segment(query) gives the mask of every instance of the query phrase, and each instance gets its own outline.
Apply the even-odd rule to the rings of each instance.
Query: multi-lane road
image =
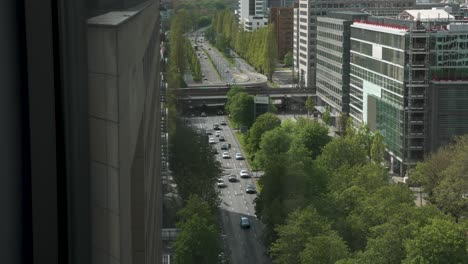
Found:
[[[222,201],[220,207],[220,211],[222,223],[223,237],[226,250],[232,264],[258,264],[271,263],[260,240],[262,226],[255,216],[254,201],[256,194],[249,194],[245,193],[247,184],[255,185],[254,178],[240,178],[239,174],[242,169],[248,169],[247,160],[235,160],[236,153],[243,153],[241,148],[235,137],[234,133],[228,125],[221,126],[220,134],[225,137],[225,142],[219,142],[219,138],[214,134],[208,137],[214,138],[216,143],[212,145],[218,149],[217,157],[222,165],[224,172],[222,177],[227,187],[220,189]],[[224,116],[211,116],[207,117],[194,117],[190,118],[192,126],[197,130],[204,131],[208,129],[213,130],[213,125],[216,123],[220,124],[222,120],[226,120]],[[240,222],[242,216],[248,217],[251,226],[250,229],[241,229]],[[238,182],[228,182],[228,175],[235,174],[238,178]],[[231,159],[223,159],[221,155],[225,151],[230,152]],[[230,150],[221,150],[221,144],[231,144]]]
[[[237,57],[235,60],[236,65],[232,66],[222,54],[207,41],[203,36],[199,36],[198,33],[194,33],[189,38],[192,44],[193,45],[197,45],[197,56],[200,62],[202,74],[203,74],[202,83],[208,84],[245,83],[255,83],[264,84],[267,80],[266,76],[258,73],[242,59]],[[192,83],[188,83],[189,87]]]

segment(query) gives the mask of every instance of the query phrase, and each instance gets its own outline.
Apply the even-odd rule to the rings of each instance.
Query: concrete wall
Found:
[[[154,128],[160,126],[159,105],[159,18],[158,1],[148,1],[146,5],[126,11],[108,13],[88,20],[88,58],[90,145],[90,162],[92,193],[93,253],[93,263],[161,263],[160,246],[161,205],[160,182],[160,161],[159,130]]]

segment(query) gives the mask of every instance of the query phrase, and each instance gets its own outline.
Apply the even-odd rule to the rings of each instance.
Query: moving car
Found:
[[[213,134],[211,130],[208,129],[205,131],[206,135],[212,135]]]
[[[218,123],[214,123],[213,125],[213,129],[216,130],[221,130],[221,128],[220,128]]]
[[[223,120],[219,123],[224,126],[225,125],[227,125],[227,122],[224,120]]]
[[[225,184],[223,179],[221,178],[220,177],[217,181],[217,187],[220,188],[224,188],[228,186]]]
[[[220,135],[219,138],[220,143],[221,141],[225,141],[225,139],[223,135]]]
[[[215,144],[216,143],[214,138],[209,138],[209,144]]]
[[[223,152],[222,154],[222,158],[225,159],[230,159],[231,157],[229,153],[230,152]]]
[[[235,157],[237,161],[238,160],[244,160],[245,159],[243,155],[240,153],[236,153]]]
[[[236,175],[231,174],[230,176],[229,174],[228,181],[231,182],[237,182],[238,180]]]
[[[249,184],[247,184],[246,189],[246,193],[251,194],[255,194],[256,192],[256,191],[253,185]]]
[[[221,146],[221,150],[228,150],[228,145],[226,144],[222,144]]]
[[[207,117],[206,113],[205,112],[201,112],[201,117]]]
[[[215,133],[216,137],[219,137],[221,135],[220,131],[216,131]]]
[[[249,178],[250,176],[247,170],[241,170],[240,173],[240,177],[243,178]]]
[[[241,216],[240,224],[241,228],[250,228],[250,223],[248,218],[243,216],[242,218]]]

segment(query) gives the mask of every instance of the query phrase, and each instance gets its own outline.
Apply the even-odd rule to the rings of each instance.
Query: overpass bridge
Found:
[[[211,86],[209,87],[194,87],[174,89],[174,93],[180,105],[187,110],[200,107],[214,107],[223,108],[227,101],[227,94],[230,89],[228,86]],[[308,96],[315,96],[310,91],[302,89],[292,88],[270,88],[266,86],[259,86],[257,84],[249,86],[245,85],[246,92],[252,95],[269,95],[275,105],[291,109],[300,109],[304,104]]]

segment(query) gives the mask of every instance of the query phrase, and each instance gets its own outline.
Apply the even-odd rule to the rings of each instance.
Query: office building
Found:
[[[297,69],[299,69],[299,5],[300,4],[296,3],[294,4],[293,13],[293,63],[293,70],[295,70],[295,79],[298,76]]]
[[[298,2],[298,0],[269,0],[268,3],[268,8],[277,7],[293,7],[291,6],[295,5],[293,4]]]
[[[367,18],[368,14],[359,12],[345,11],[332,13],[328,14],[330,15],[317,17],[317,43],[316,54],[317,62],[316,85],[316,92],[319,99],[318,105],[326,106],[330,109],[332,116],[339,116],[340,112],[349,113],[349,106],[350,54],[350,27],[354,20]]]
[[[415,5],[415,0],[396,0],[382,1],[378,0],[370,1],[355,0],[349,1],[327,0],[328,1],[306,0],[300,0],[298,13],[299,17],[299,25],[298,29],[299,41],[299,46],[296,56],[299,62],[298,67],[295,69],[298,73],[300,86],[315,91],[316,75],[316,53],[317,25],[316,20],[318,16],[324,16],[333,11],[354,11],[365,12],[377,16],[395,16],[402,11],[410,8]]]
[[[239,8],[237,11],[239,21],[239,25],[246,31],[250,32],[258,29],[264,27],[268,26],[267,11],[266,1],[258,0],[239,0]]]
[[[131,263],[161,263],[161,227],[160,154],[159,19],[159,1],[149,0],[26,1],[8,0],[1,2],[0,12],[5,19],[6,33],[1,50],[5,71],[1,74],[4,89],[0,89],[0,101],[5,110],[0,118],[5,125],[2,130],[2,177],[0,204],[6,210],[1,219],[2,244],[7,245],[1,255],[1,263],[36,263],[59,264],[86,263],[98,264]]]
[[[422,160],[425,155],[448,143],[454,135],[468,134],[468,23],[453,21],[454,17],[443,10],[406,10],[400,14],[400,19],[387,19],[369,18],[369,20],[356,21],[351,27],[350,115],[356,123],[367,123],[372,130],[378,130],[383,134],[393,168],[403,175],[407,168]]]
[[[161,253],[162,195],[160,173],[160,129],[159,48],[159,17],[158,2],[150,1],[128,10],[110,12],[88,19],[88,71],[90,163],[91,189],[92,247],[93,263],[161,263]]]
[[[278,58],[283,59],[285,54],[288,52],[292,53],[293,45],[293,26],[294,28],[293,19],[294,19],[293,15],[293,11],[294,11],[293,7],[271,7],[270,10],[270,21],[274,26],[276,33],[277,50]]]

